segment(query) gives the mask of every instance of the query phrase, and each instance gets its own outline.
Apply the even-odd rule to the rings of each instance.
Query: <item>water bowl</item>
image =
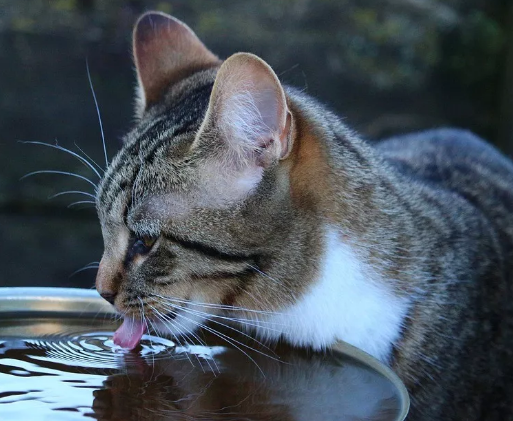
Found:
[[[113,333],[120,324],[112,308],[93,290],[54,288],[0,288],[0,420],[75,420],[79,419],[161,421],[173,420],[324,421],[363,420],[400,421],[405,419],[409,405],[408,395],[402,383],[393,372],[368,355],[350,346],[328,354],[292,349],[284,345],[268,348],[245,336],[234,336],[231,330],[218,336],[199,331],[195,338],[173,340],[150,334],[144,335],[140,346],[130,353],[116,348],[112,342]]]

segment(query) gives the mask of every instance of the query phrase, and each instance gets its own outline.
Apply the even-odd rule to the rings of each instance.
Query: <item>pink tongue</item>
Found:
[[[145,324],[140,320],[135,320],[132,318],[128,317],[124,319],[124,320],[121,326],[117,330],[114,335],[113,340],[114,344],[130,350],[134,349],[139,343],[142,337],[146,330]]]

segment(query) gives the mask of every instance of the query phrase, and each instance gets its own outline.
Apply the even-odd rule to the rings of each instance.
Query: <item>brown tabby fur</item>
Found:
[[[409,300],[409,310],[404,320],[400,339],[394,343],[390,363],[405,383],[412,397],[411,420],[513,420],[512,290],[513,272],[513,164],[497,151],[468,132],[445,129],[399,137],[371,146],[342,124],[340,119],[314,100],[292,88],[281,86],[271,69],[261,60],[249,54],[237,54],[223,64],[181,23],[163,14],[151,13],[141,17],[134,33],[134,48],[140,86],[137,123],[106,172],[97,195],[97,207],[106,247],[96,283],[101,294],[115,296],[115,304],[122,313],[139,317],[142,303],[147,318],[156,315],[150,305],[165,312],[155,294],[266,311],[279,311],[302,296],[320,275],[326,225],[337,227],[343,241],[376,272],[394,295]],[[245,86],[233,74],[255,79],[256,88],[276,99],[258,98],[276,112],[270,118],[269,136],[248,144],[233,144],[225,129],[223,121],[238,112],[225,105]],[[144,235],[158,238],[148,254],[129,254],[135,240]],[[246,176],[251,189],[244,191],[246,184],[234,184]]]

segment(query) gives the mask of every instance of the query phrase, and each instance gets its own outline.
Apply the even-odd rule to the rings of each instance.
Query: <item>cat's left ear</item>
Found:
[[[209,139],[218,144],[210,146],[224,146],[225,153],[236,167],[266,167],[272,163],[287,157],[291,150],[291,126],[292,120],[284,91],[276,75],[269,65],[256,56],[248,53],[238,53],[233,55],[224,62],[218,72],[214,85],[205,119],[196,141],[196,146]]]
[[[157,102],[161,98],[167,87],[200,70],[206,69],[220,64],[220,60],[211,52],[207,48],[187,25],[172,16],[159,12],[148,12],[141,16],[135,25],[133,35],[133,50],[138,79],[138,95],[137,114],[140,116],[147,105]]]

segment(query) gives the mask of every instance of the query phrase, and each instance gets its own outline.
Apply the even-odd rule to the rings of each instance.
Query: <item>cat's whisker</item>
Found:
[[[197,311],[199,313],[207,315],[211,317],[219,318],[237,322],[250,325],[256,327],[261,327],[272,330],[274,330],[262,325],[285,326],[285,323],[279,323],[271,321],[264,320],[257,318],[252,319],[248,318],[233,317],[229,316],[207,313],[203,311],[198,309],[194,309],[194,307],[206,307],[202,305],[195,306],[198,304],[194,301],[178,300],[180,299],[175,300],[167,297],[163,301],[158,301],[164,305],[173,301],[178,303],[187,304],[189,309]],[[233,309],[229,306],[226,308],[222,308],[219,310],[228,311]],[[156,294],[151,294],[153,295],[162,298]],[[244,309],[240,308],[241,312]],[[265,313],[264,316],[268,316]],[[184,308],[180,306],[179,308]]]
[[[254,303],[256,303],[260,305],[260,306],[265,308],[266,307],[263,302],[261,298],[256,296],[252,293],[246,289],[244,289],[243,293],[244,293],[249,296],[250,296]]]
[[[88,79],[90,88],[92,93],[99,122],[102,140],[104,154],[106,167],[104,168],[107,168],[109,164],[107,155],[106,146],[103,127],[101,116],[95,92],[91,78],[88,61],[86,58],[86,66]]]
[[[96,198],[96,196],[90,193],[77,190],[69,190],[71,191],[66,191],[60,192],[56,194],[49,196],[48,199],[52,199],[57,197],[69,194],[78,194],[87,196],[94,199]]]
[[[209,327],[202,323],[194,320],[187,317],[182,314],[178,313],[177,316],[181,317],[191,322],[197,326],[209,332],[223,340],[231,345],[237,349],[245,355],[248,359],[252,361],[261,373],[264,378],[266,377],[264,372],[255,360],[250,355],[237,345],[238,344],[244,347],[248,348],[253,351],[257,351],[251,347],[225,335],[219,332],[214,329]],[[260,353],[266,357],[273,358],[264,353]]]
[[[185,341],[189,341],[190,343],[194,343],[193,342],[188,334],[188,331],[190,334],[190,330],[189,330],[182,324],[175,319],[174,321],[175,325],[176,328],[179,329],[180,335],[182,335],[183,336]],[[198,362],[199,365],[203,372],[204,373],[206,372],[205,371],[202,364],[200,359],[199,359],[198,355],[193,353],[193,354]],[[208,361],[209,360],[206,360],[211,370],[212,372],[212,367]]]
[[[208,345],[192,331],[189,331],[189,332],[201,345],[206,346]],[[162,315],[162,317],[166,317],[167,319],[167,316],[163,315],[162,314],[160,311],[150,304],[147,305],[153,310],[153,311]]]
[[[225,328],[235,332],[253,341],[259,345],[263,348],[269,351],[274,357],[265,353],[266,352],[261,352],[256,349],[249,347],[259,353],[277,361],[280,361],[276,353],[268,346],[263,343],[255,337],[247,334],[244,332],[234,327],[218,321],[211,317],[211,315],[205,315],[206,320],[210,322],[224,327]],[[190,312],[188,313],[194,315],[194,314]],[[266,329],[263,326],[262,329]],[[256,328],[257,326],[252,325]]]
[[[279,330],[265,326],[266,324],[278,326],[285,326],[285,323],[279,323],[257,319],[248,319],[233,317],[210,314],[210,317],[223,319],[240,323],[245,325],[252,326],[256,328],[262,328],[268,330],[275,331]]]
[[[24,175],[19,179],[21,180],[25,179],[34,175],[41,174],[57,174],[70,176],[78,178],[87,182],[93,186],[96,192],[97,188],[97,185],[89,179],[87,177],[74,173],[64,171],[52,170],[40,170],[38,171],[34,171]]]
[[[146,320],[147,330],[149,334],[150,332],[150,326],[151,328],[151,332],[156,336],[159,338],[161,338],[163,337],[158,330],[158,329],[153,322],[151,317],[147,317]],[[149,323],[149,327],[148,325]],[[150,341],[151,343],[151,340]]]
[[[179,331],[181,331],[180,329],[176,327],[175,321],[166,317],[166,316],[161,313],[155,308],[153,306],[149,305],[153,310],[158,319],[166,326],[168,326],[168,329],[172,332],[173,328]],[[180,347],[185,348],[185,347],[181,342],[178,337],[178,336],[173,333],[173,336],[175,340],[179,345]],[[195,367],[187,352],[184,353],[192,366],[193,367]]]
[[[162,338],[163,336],[159,334],[158,330],[153,322],[151,317],[147,317],[146,320],[149,325],[149,326],[147,324],[148,329],[148,333],[150,331],[149,327],[150,327],[153,334],[159,338]],[[163,368],[163,370],[161,372],[158,376],[162,375],[165,370],[165,368]],[[155,363],[153,366],[153,369],[155,369]],[[152,375],[153,377],[153,372]]]
[[[98,269],[99,265],[99,262],[93,262],[89,263],[83,267],[75,271],[71,274],[70,273],[69,278],[73,277],[75,275],[83,271],[93,269]]]
[[[81,205],[83,206],[78,206],[75,208],[73,208],[77,210],[94,209],[95,207],[96,206],[88,205]]]
[[[261,270],[257,267],[250,264],[248,264],[248,268],[249,267],[266,278],[281,286],[286,288],[287,291],[291,292],[292,297],[295,298],[295,292],[294,290],[283,283],[272,277],[268,274]]]
[[[150,294],[156,297],[163,299],[186,304],[195,305],[202,307],[220,309],[234,311],[244,311],[250,313],[270,315],[280,315],[280,313],[278,312],[262,310],[249,309],[242,307],[211,303],[207,303],[196,301],[179,299],[179,298],[163,296],[158,294]]]
[[[100,263],[100,261],[93,261],[88,263],[87,262],[86,266],[93,265],[99,265]]]
[[[249,319],[241,318],[226,316],[215,314],[207,313],[203,311],[189,307],[176,306],[177,308],[184,309],[186,308],[197,313],[198,314],[207,316],[211,318],[215,318],[222,319],[239,323],[243,325],[251,326],[255,328],[260,328],[272,331],[278,332],[278,329],[274,329],[264,325],[268,324],[274,326],[285,326],[285,323],[276,323],[271,321],[261,320],[257,318],[255,319]],[[174,306],[169,302],[167,303],[162,303],[164,306],[169,305]],[[193,306],[195,302],[191,302],[190,305]]]
[[[94,166],[85,158],[75,152],[72,151],[59,145],[56,145],[38,141],[18,141],[21,143],[26,144],[41,145],[56,149],[62,151],[66,152],[70,154],[76,158],[82,163],[92,170],[99,178],[102,178],[100,174]]]
[[[140,297],[137,297],[138,300],[141,306],[142,321],[146,327],[146,331],[149,333],[149,330],[148,319],[145,315],[144,307],[144,303]],[[155,356],[152,352],[152,370],[153,368],[152,374],[150,377],[150,382],[152,378],[154,373],[155,363]],[[153,343],[150,335],[148,335],[149,340],[152,348],[153,350]]]
[[[140,297],[136,297],[138,300],[140,304],[141,310],[141,322],[144,323],[145,327],[146,327],[146,331],[148,331],[148,324],[146,320],[144,308],[144,304],[141,298]],[[150,338],[150,342],[151,344],[151,340]]]
[[[74,143],[75,147],[87,158],[88,158],[90,162],[96,166],[102,173],[105,173],[105,169],[103,168],[92,158],[75,142]]]
[[[234,328],[220,322],[210,319],[208,313],[200,313],[192,311],[189,309],[178,306],[174,306],[168,309],[172,311],[175,310],[181,310],[193,316],[205,316],[206,320],[217,324],[234,331],[254,341],[266,349],[267,349],[276,355],[273,350],[263,344],[256,339]],[[280,360],[250,346],[240,342],[233,338],[229,338],[242,346],[246,347],[254,351],[277,361],[281,361]],[[220,332],[217,332],[223,336],[227,336]],[[176,315],[180,315],[180,313],[175,311]],[[190,321],[194,321],[193,319],[189,319]]]
[[[200,339],[198,335],[195,334],[193,330],[188,329],[183,325],[175,320],[175,322],[179,324],[181,326],[195,339],[203,346],[207,347],[207,345],[204,341]],[[217,376],[216,372],[220,374],[221,372],[214,358],[212,360],[215,366],[215,368],[213,368],[208,359],[209,358],[205,358],[205,360],[210,369],[214,374],[216,376]],[[189,336],[187,334],[187,338],[190,340]]]
[[[204,316],[207,321],[217,324],[235,332],[255,342],[264,348],[268,350],[273,354],[276,355],[274,351],[270,348],[255,338],[233,327],[221,322],[214,320],[209,314],[201,312],[196,312],[188,308],[182,308],[180,309],[192,315]],[[261,354],[268,356],[267,354],[263,353]],[[256,353],[259,351],[255,349]]]
[[[99,267],[98,263],[93,265],[89,265],[84,267],[78,270],[94,269],[98,269]],[[78,272],[73,272],[76,273]]]
[[[153,323],[151,318],[147,318],[147,321],[151,327],[151,332],[156,336],[159,338],[163,337],[162,336],[158,330]]]
[[[82,201],[78,201],[71,203],[66,207],[69,208],[70,208],[76,205],[83,204],[90,204],[95,205],[95,202],[93,201],[86,200]]]

